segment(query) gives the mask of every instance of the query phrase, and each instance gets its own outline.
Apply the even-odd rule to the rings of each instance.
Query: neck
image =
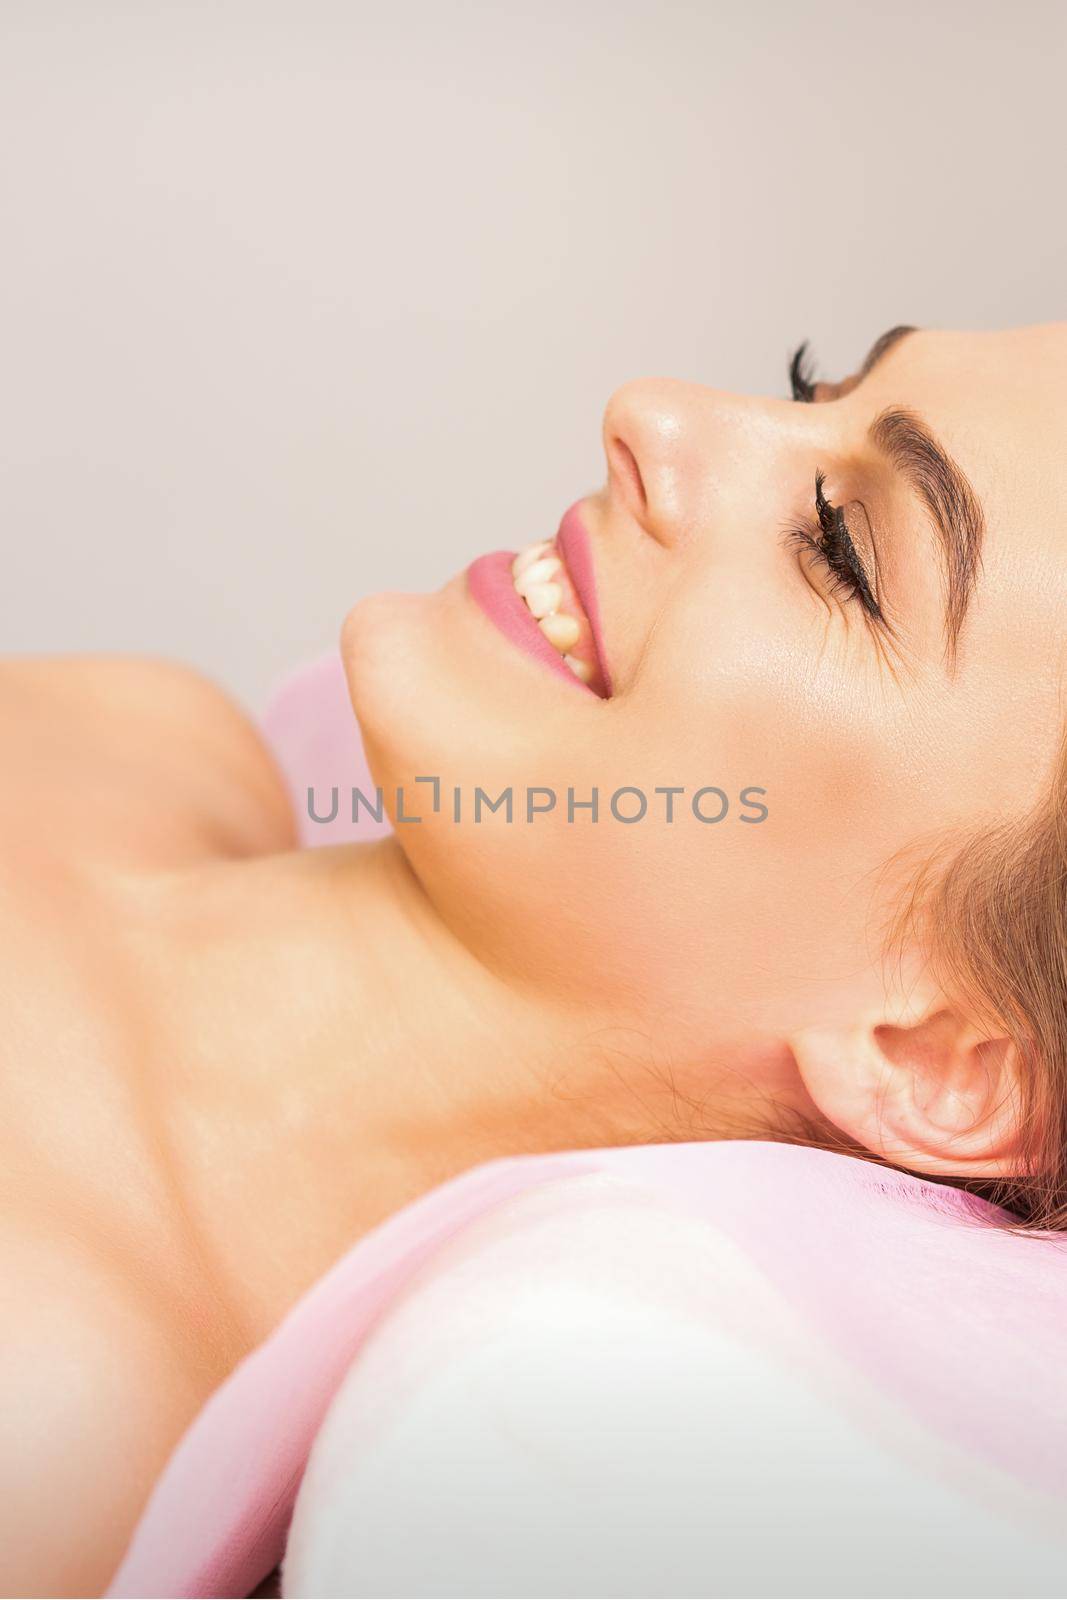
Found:
[[[767,1098],[788,1099],[789,1068],[773,1051],[728,1070],[707,1062],[666,1066],[640,1031],[508,981],[474,958],[437,916],[393,837],[379,843],[213,864],[156,889],[150,917],[157,965],[147,968],[160,1002],[147,1009],[161,1020],[150,1058],[161,1065],[156,1097],[167,1157],[203,1262],[248,1343],[259,1342],[295,1299],[367,1230],[434,1185],[493,1157],[558,1150],[767,1131]]]

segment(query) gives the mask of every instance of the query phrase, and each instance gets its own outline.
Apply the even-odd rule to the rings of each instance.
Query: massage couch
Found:
[[[243,1596],[271,1578],[289,1596],[1061,1596],[1067,1593],[1067,1240],[1014,1236],[990,1206],[961,1192],[831,1153],[756,1142],[717,1142],[584,1151],[491,1161],[424,1195],[356,1244],[216,1392],[182,1439],[158,1483],[108,1592],[116,1596]],[[350,784],[372,794],[338,659],[330,656],[291,679],[273,699],[264,724],[290,783],[307,846],[388,831],[365,817],[354,830],[345,805]],[[336,820],[319,826],[307,817],[307,786],[326,799],[335,783],[343,795]]]

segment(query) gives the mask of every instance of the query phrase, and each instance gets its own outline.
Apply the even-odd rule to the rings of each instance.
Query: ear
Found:
[[[1019,1173],[1022,1165],[1018,1050],[1009,1038],[970,1024],[947,1003],[936,999],[911,1011],[867,1016],[851,1029],[807,1029],[790,1039],[803,1083],[819,1110],[834,1126],[891,1163],[927,1173],[985,1177]]]

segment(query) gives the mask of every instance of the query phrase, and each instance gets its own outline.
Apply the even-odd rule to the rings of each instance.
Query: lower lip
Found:
[[[578,689],[588,692],[587,688],[564,662],[562,657],[545,637],[522,597],[515,590],[512,568],[515,552],[499,551],[478,558],[468,569],[467,578],[469,593],[475,602],[499,631],[521,649],[541,662]]]
[[[548,642],[523,599],[515,590],[512,569],[515,552],[499,551],[478,558],[469,568],[467,574],[468,590],[473,600],[502,634],[574,687],[599,697],[594,690],[580,680],[565,663],[559,652]],[[604,660],[602,637],[589,538],[580,516],[579,501],[565,512],[557,535],[556,544],[580,604],[587,618],[608,694],[610,685]]]

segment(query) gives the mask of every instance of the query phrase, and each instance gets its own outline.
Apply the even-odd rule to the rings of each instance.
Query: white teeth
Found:
[[[562,587],[557,583],[546,583],[531,586],[523,596],[529,609],[535,618],[541,619],[557,611],[562,599]]]
[[[577,619],[559,610],[563,597],[563,586],[554,580],[561,571],[563,562],[555,555],[550,541],[540,541],[528,546],[514,557],[511,566],[514,588],[538,623],[546,639],[559,652],[567,666],[583,684],[590,685],[595,671],[589,662],[569,653],[580,638],[581,628]]]
[[[515,577],[514,584],[517,591],[524,596],[531,587],[546,583],[555,577],[563,565],[557,557],[547,557],[533,562]]]
[[[569,650],[577,643],[580,633],[580,627],[575,618],[561,612],[543,616],[539,623],[541,631],[556,650],[563,654]]]
[[[550,550],[550,543],[546,541],[540,541],[526,547],[514,558],[511,569],[514,578],[518,579],[528,568],[544,556]]]
[[[589,684],[593,675],[593,670],[588,662],[571,654],[565,654],[563,658],[564,662],[579,679],[582,683]]]

